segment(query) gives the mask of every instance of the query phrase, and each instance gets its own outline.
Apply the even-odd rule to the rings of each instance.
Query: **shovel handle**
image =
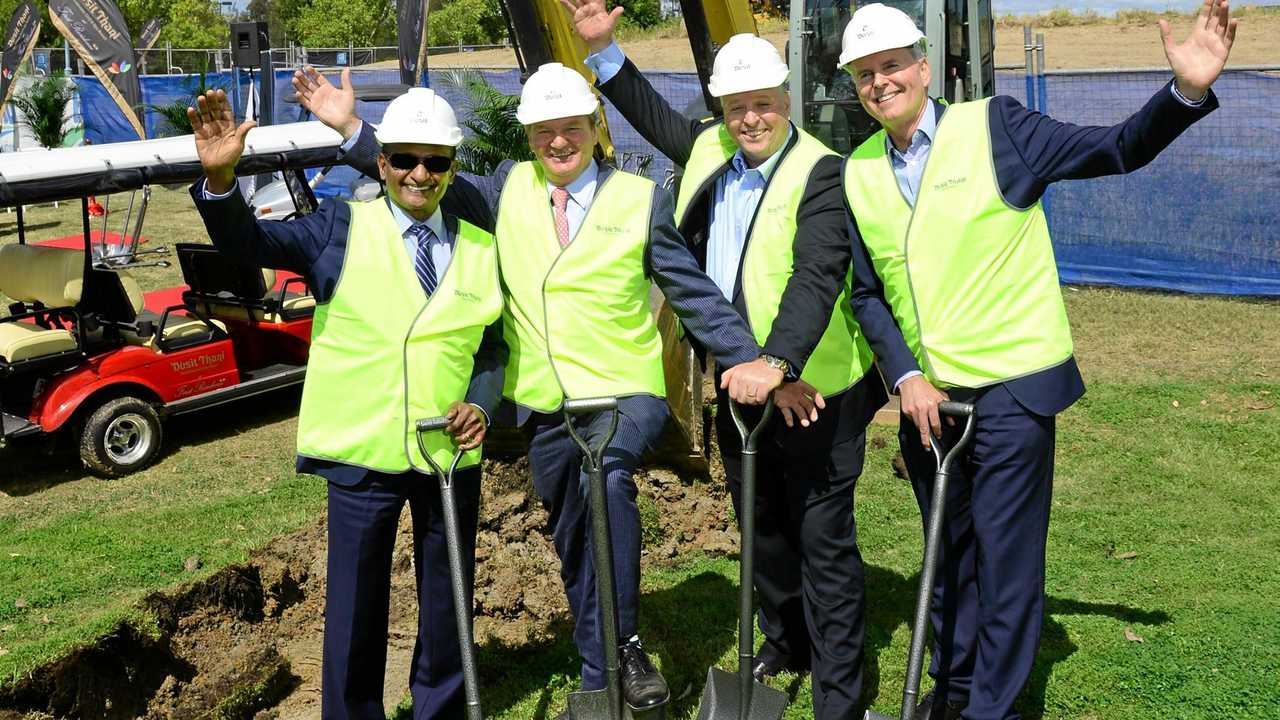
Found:
[[[573,399],[566,399],[562,406],[562,410],[565,414],[574,415],[616,410],[618,406],[618,401],[616,397],[597,397],[595,398]]]
[[[415,422],[417,440],[420,452],[442,483],[442,487],[448,487],[452,485],[453,475],[464,452],[460,447],[456,448],[450,466],[446,472],[434,459],[426,446],[425,435],[431,432],[442,431],[448,424],[450,420],[447,416],[426,417]]]
[[[562,405],[561,411],[564,416],[564,423],[571,437],[583,452],[585,469],[589,472],[602,468],[604,453],[616,433],[618,422],[618,399],[614,397],[598,397],[579,399],[566,399]],[[597,413],[611,411],[610,426],[596,447],[592,448],[584,437],[579,434],[571,421],[571,416]]]
[[[753,428],[748,428],[741,414],[741,405],[733,400],[729,402],[731,417],[740,435],[744,453],[756,453],[760,434],[767,425],[775,408],[774,398],[771,392],[767,399],[761,417]]]

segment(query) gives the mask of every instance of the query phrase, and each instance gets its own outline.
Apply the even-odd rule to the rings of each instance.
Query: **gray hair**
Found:
[[[927,38],[922,38],[909,47],[912,57],[912,59],[916,61],[923,59],[927,56],[928,42]]]

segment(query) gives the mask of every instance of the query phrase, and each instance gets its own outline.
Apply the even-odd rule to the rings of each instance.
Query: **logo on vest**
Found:
[[[594,227],[596,231],[608,235],[621,235],[625,230],[623,226],[615,225],[609,225],[596,223]]]
[[[478,294],[460,289],[455,289],[454,293],[457,298],[470,302],[480,302],[481,298]]]
[[[968,180],[967,176],[960,176],[946,179],[940,182],[936,183],[932,186],[934,191],[944,191],[954,189],[966,184]]]

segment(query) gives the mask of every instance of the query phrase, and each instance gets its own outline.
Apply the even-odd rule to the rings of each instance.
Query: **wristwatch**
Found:
[[[767,366],[779,370],[786,376],[789,374],[790,367],[789,363],[786,359],[765,353],[761,353],[759,357]]]

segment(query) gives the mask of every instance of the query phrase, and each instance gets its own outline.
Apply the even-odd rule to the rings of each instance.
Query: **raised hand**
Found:
[[[300,103],[327,126],[341,133],[345,139],[349,139],[360,129],[360,121],[355,112],[355,94],[350,79],[350,69],[344,69],[341,74],[341,88],[335,87],[331,82],[309,65],[295,72],[291,81]]]
[[[217,89],[198,96],[196,108],[187,107],[187,115],[192,125],[197,153],[207,178],[206,189],[213,194],[223,194],[235,183],[234,169],[244,150],[246,134],[257,124],[252,120],[246,120],[237,126],[231,106],[223,90]]]
[[[1166,56],[1175,75],[1178,91],[1189,100],[1197,101],[1203,98],[1214,81],[1218,78],[1224,67],[1235,38],[1239,20],[1230,19],[1227,0],[1205,0],[1193,24],[1191,33],[1183,43],[1174,43],[1169,24],[1166,20],[1158,20]]]
[[[607,9],[606,0],[560,0],[562,5],[571,13],[577,33],[583,38],[592,54],[608,47],[613,41],[613,33],[617,22],[625,10],[619,5],[611,11]]]

